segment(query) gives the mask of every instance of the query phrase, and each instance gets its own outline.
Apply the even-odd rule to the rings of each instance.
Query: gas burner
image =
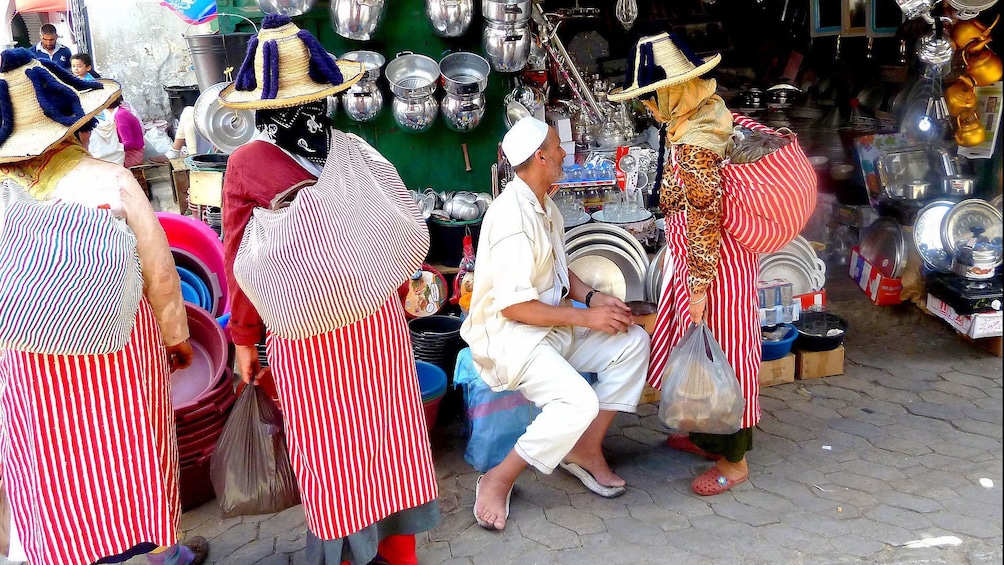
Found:
[[[971,291],[991,289],[992,287],[991,283],[981,281],[967,281],[965,284],[965,289]]]

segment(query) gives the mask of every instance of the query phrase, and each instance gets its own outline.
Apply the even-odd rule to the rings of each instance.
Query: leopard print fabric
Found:
[[[692,295],[704,292],[714,278],[717,271],[720,255],[719,251],[722,208],[722,181],[720,168],[722,159],[715,151],[692,145],[681,144],[672,146],[673,158],[666,161],[660,189],[660,209],[667,215],[685,210],[687,221],[687,239],[688,287]],[[674,161],[679,165],[678,175],[673,175]]]

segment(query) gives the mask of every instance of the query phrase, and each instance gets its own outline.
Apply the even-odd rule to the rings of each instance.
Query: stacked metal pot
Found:
[[[377,52],[361,50],[348,52],[343,55],[344,59],[362,63],[366,69],[362,78],[348,89],[341,96],[342,106],[348,117],[354,121],[365,122],[371,121],[376,118],[383,106],[383,95],[377,83],[382,68],[385,62],[384,56]]]
[[[483,48],[494,70],[507,73],[520,71],[527,63],[533,41],[530,25],[532,0],[482,0],[482,12],[485,20],[483,40]]]
[[[428,130],[440,112],[440,104],[435,95],[438,83],[442,82],[445,92],[442,102],[442,116],[448,128],[459,132],[469,131],[478,126],[485,112],[485,92],[491,67],[484,58],[470,52],[457,52],[446,55],[439,63],[427,56],[404,51],[386,66],[386,76],[393,94],[392,109],[395,122],[406,131],[416,133]]]
[[[474,10],[474,0],[426,0],[426,13],[429,20],[432,25],[434,34],[440,37],[460,37],[467,31],[473,18]]]

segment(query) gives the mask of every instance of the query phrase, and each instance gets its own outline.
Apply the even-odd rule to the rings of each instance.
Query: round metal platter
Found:
[[[942,242],[946,250],[951,250],[953,256],[955,250],[959,244],[973,236],[973,228],[983,228],[982,236],[987,238],[991,243],[999,248],[1001,244],[1002,230],[1002,213],[987,202],[980,199],[969,199],[958,203],[945,215],[942,222],[941,231]]]
[[[905,268],[907,260],[907,252],[904,232],[896,220],[886,217],[882,217],[871,224],[861,239],[860,250],[861,256],[886,277],[898,278]]]
[[[644,272],[638,270],[635,262],[626,251],[618,247],[604,244],[589,244],[569,254],[569,269],[573,272],[585,283],[596,289],[625,301],[643,300],[645,296],[643,285]]]
[[[571,254],[585,246],[597,244],[614,246],[620,249],[629,255],[639,270],[643,273],[647,270],[648,265],[647,256],[638,255],[636,251],[623,240],[615,236],[603,233],[593,233],[591,234],[581,235],[566,245],[566,254]]]
[[[257,134],[255,125],[254,112],[250,110],[241,110],[224,107],[220,101],[219,94],[228,83],[222,82],[210,87],[199,95],[194,106],[194,121],[199,134],[221,151],[228,154],[252,140]]]
[[[941,235],[941,228],[943,220],[955,203],[949,200],[938,200],[928,204],[919,211],[913,229],[913,240],[915,247],[927,268],[942,273],[952,273],[952,258],[953,254],[945,249]]]
[[[760,271],[759,280],[781,279],[792,283],[792,295],[798,295],[809,293],[821,288],[819,276],[810,272],[803,262],[785,255],[769,255],[760,264]]]
[[[655,254],[650,262],[645,275],[645,285],[647,297],[646,300],[658,303],[661,295],[664,262],[668,247],[663,245]]]
[[[578,237],[589,234],[595,234],[600,233],[615,237],[623,242],[624,247],[633,250],[632,254],[638,258],[639,264],[644,271],[648,266],[648,255],[641,243],[627,230],[619,226],[607,223],[596,222],[592,222],[568,230],[565,234],[566,252]]]

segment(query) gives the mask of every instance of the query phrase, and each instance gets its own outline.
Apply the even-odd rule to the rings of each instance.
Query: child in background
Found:
[[[71,56],[71,72],[79,78],[86,80],[94,80],[101,77],[98,73],[93,70],[93,62],[91,56],[85,53],[79,53]]]

